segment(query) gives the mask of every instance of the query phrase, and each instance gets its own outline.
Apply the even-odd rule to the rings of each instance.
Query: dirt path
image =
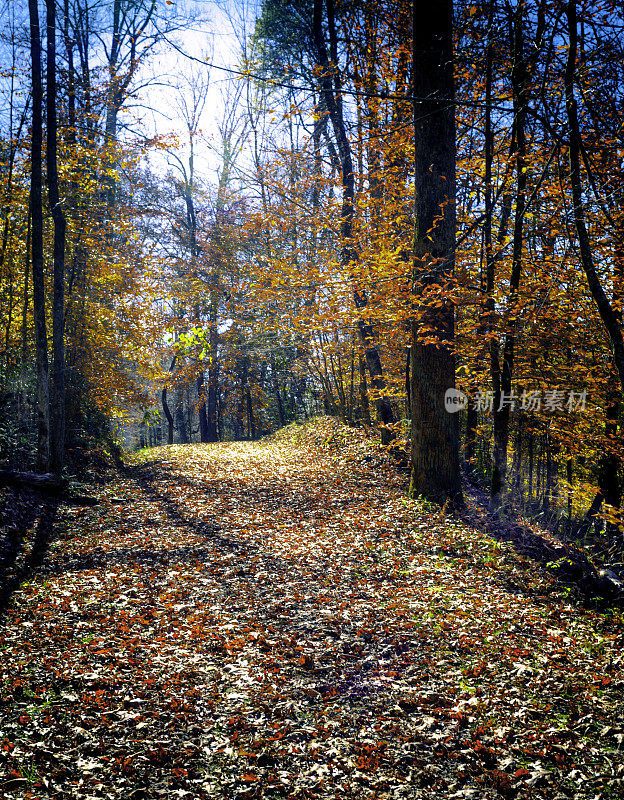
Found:
[[[16,594],[1,632],[0,789],[5,798],[347,798],[609,798],[622,791],[621,747],[624,728],[621,619],[574,608],[542,572],[510,551],[432,510],[404,499],[404,482],[382,463],[366,441],[326,420],[309,429],[291,428],[264,442],[161,448],[106,488],[104,501],[93,509],[61,508],[51,547],[34,579]]]

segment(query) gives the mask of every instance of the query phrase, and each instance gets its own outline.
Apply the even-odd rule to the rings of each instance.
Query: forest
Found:
[[[229,12],[240,49],[210,137],[213,171],[199,170],[206,148],[203,118],[212,113],[210,57],[189,56],[167,93],[182,133],[142,125],[140,108],[150,101],[149,59],[182,48],[190,15],[145,1],[102,3],[47,3],[45,10],[6,5],[3,22],[2,235],[0,250],[2,353],[2,461],[59,474],[124,435],[145,444],[254,438],[323,410],[351,424],[376,425],[383,444],[404,452],[411,471],[411,495],[461,503],[461,463],[489,490],[494,507],[512,501],[571,530],[596,524],[617,538],[621,489],[620,403],[624,366],[621,320],[622,202],[622,13],[616,2],[442,4],[437,18],[403,2],[264,2],[252,27],[240,10]],[[446,389],[459,391],[451,414],[444,406]]]
[[[622,12],[617,3],[493,2],[441,5],[435,16],[405,2],[265,2],[258,9],[231,6],[226,24],[236,33],[237,50],[216,103],[211,55],[184,55],[185,29],[211,8],[124,0],[92,4],[82,1],[5,6],[3,17],[2,211],[0,255],[2,358],[0,457],[9,471],[19,465],[59,475],[116,446],[258,438],[279,426],[323,411],[354,425],[376,426],[381,440],[410,466],[412,495],[461,504],[461,468],[489,491],[493,508],[510,502],[569,532],[601,528],[612,547],[619,534],[622,463],[620,422],[624,351],[621,328],[623,230],[620,192],[622,161]],[[143,108],[166,97],[178,127],[149,126]],[[179,63],[174,82],[164,77],[165,95],[149,93],[163,57],[175,53]],[[444,407],[445,391],[455,389],[455,408]]]
[[[7,800],[221,798],[612,800],[623,792],[624,456],[624,5],[606,0],[4,0],[0,13],[0,792]]]

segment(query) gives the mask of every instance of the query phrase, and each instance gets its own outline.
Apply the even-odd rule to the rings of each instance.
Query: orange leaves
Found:
[[[299,663],[304,669],[309,670],[313,669],[315,664],[314,659],[312,656],[306,653],[301,653],[299,659]]]
[[[378,787],[425,785],[439,797],[450,797],[470,780],[481,791],[547,800],[565,780],[583,792],[589,777],[606,785],[618,778],[612,757],[621,733],[614,710],[621,698],[621,622],[572,606],[551,581],[509,548],[420,501],[405,501],[403,481],[362,434],[325,417],[257,443],[175,446],[143,453],[123,476],[102,488],[99,507],[60,507],[61,524],[72,529],[45,556],[40,575],[16,594],[5,621],[0,690],[4,718],[0,743],[4,772],[46,779],[54,792],[75,784],[82,794],[104,783],[112,797],[127,798],[138,784],[162,787],[168,794],[202,792],[219,800],[270,792],[372,798]]]

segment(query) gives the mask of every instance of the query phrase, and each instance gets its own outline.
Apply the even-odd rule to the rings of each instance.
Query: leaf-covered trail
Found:
[[[621,619],[573,608],[541,572],[508,549],[419,504],[404,500],[404,482],[377,458],[365,440],[327,420],[261,442],[161,448],[105,489],[106,501],[92,509],[64,508],[56,537],[39,573],[16,594],[2,630],[0,717],[0,787],[5,798],[292,798],[617,797],[622,791],[621,747],[624,730]]]

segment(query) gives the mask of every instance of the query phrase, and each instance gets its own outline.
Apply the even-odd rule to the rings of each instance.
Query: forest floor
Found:
[[[405,482],[364,436],[326,419],[304,426],[292,426],[261,442],[163,447],[141,453],[124,473],[99,486],[100,503],[92,507],[48,503],[44,511],[51,533],[49,545],[10,598],[0,633],[0,795],[4,798],[120,798],[228,798],[477,798],[614,798],[624,796],[624,624],[621,612],[585,608],[546,569],[427,503],[405,500]]]

